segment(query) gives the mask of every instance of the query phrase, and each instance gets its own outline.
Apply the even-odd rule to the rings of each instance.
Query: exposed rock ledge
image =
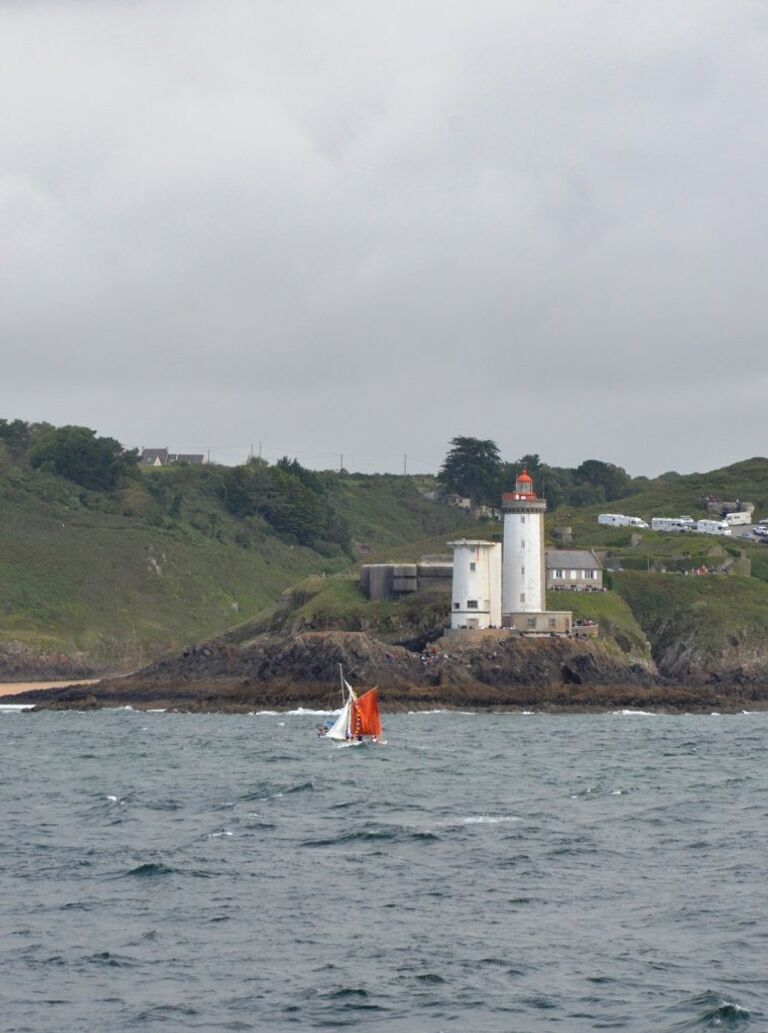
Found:
[[[124,705],[163,707],[188,711],[241,711],[255,708],[332,707],[338,703],[338,665],[342,663],[346,677],[356,686],[379,685],[384,708],[391,711],[439,706],[481,708],[544,706],[554,709],[629,706],[683,709],[723,707],[736,708],[745,701],[738,696],[706,688],[686,688],[661,682],[652,663],[642,664],[599,642],[556,638],[534,639],[507,638],[468,642],[441,640],[435,643],[436,653],[422,656],[379,641],[364,633],[332,631],[295,635],[261,635],[237,646],[220,640],[189,650],[177,658],[160,661],[131,676],[105,680],[97,684],[28,693],[14,697],[16,702],[33,702],[42,707],[81,709]]]

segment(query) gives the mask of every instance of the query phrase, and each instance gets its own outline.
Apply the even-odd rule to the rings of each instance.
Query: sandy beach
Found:
[[[72,685],[81,684],[95,684],[99,679],[70,679],[72,680],[49,681],[18,682],[14,683],[0,683],[0,697],[16,695],[20,693],[39,689],[62,688]]]

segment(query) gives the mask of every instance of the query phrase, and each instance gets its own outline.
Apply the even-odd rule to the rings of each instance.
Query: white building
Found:
[[[452,591],[451,628],[480,628],[499,627],[501,623],[501,544],[488,541],[463,539],[449,543],[454,549]]]
[[[503,529],[502,623],[514,624],[509,618],[513,615],[540,613],[545,610],[544,515],[546,511],[546,501],[538,498],[534,491],[532,478],[525,471],[518,476],[514,491],[502,495]]]

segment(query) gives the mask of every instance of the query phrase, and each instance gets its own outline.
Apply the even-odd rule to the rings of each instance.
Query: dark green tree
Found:
[[[582,484],[586,483],[597,489],[602,489],[604,500],[609,501],[630,495],[633,491],[632,479],[623,468],[598,460],[591,459],[583,462],[575,470],[575,480]],[[599,497],[596,501],[603,501]]]
[[[138,458],[138,450],[125,451],[116,439],[97,436],[95,431],[85,427],[75,426],[66,426],[44,432],[30,450],[30,464],[34,467],[43,467],[88,489],[108,492],[113,490],[122,482],[135,475]]]
[[[452,438],[451,447],[439,472],[438,479],[444,491],[468,497],[475,503],[497,504],[503,466],[498,447],[494,441],[464,436]]]

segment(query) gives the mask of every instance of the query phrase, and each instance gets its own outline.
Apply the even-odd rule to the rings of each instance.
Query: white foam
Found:
[[[610,795],[623,795],[623,790],[621,789],[618,789],[611,791]]]
[[[31,709],[35,704],[0,704],[0,712],[13,713],[17,713]]]
[[[611,712],[611,716],[659,716],[655,713],[636,709],[621,709],[623,710]]]
[[[118,801],[118,797],[114,795],[107,795],[107,800],[111,802],[116,802]]]
[[[163,708],[157,709],[150,708],[145,711],[145,713],[165,713],[167,709]]]
[[[333,710],[321,709],[312,709],[299,707],[299,708],[285,712],[289,716],[314,715],[324,715],[328,716],[341,713],[340,709]]]
[[[222,831],[213,833],[208,838],[216,838],[231,837],[235,834],[229,830],[224,830]]]

